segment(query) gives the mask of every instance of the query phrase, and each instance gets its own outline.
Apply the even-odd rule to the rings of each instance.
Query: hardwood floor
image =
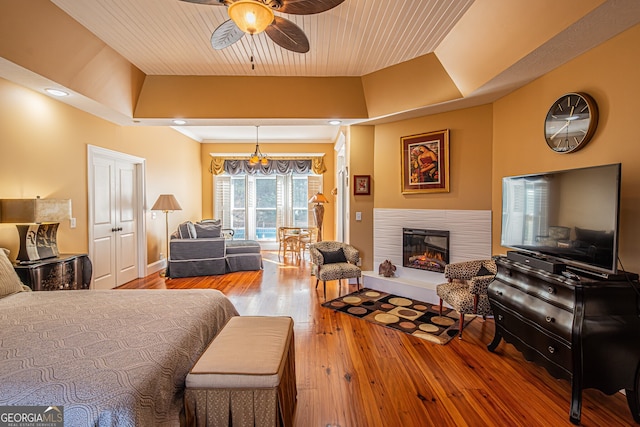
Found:
[[[233,273],[228,275],[166,280],[157,274],[128,283],[119,289],[145,288],[158,289],[215,288],[226,294],[242,315],[289,315],[295,321],[296,365],[298,396],[295,425],[300,427],[369,426],[399,427],[426,426],[570,426],[569,413],[570,386],[567,381],[553,379],[544,369],[525,361],[519,352],[509,344],[501,343],[496,353],[490,353],[486,347],[493,337],[493,320],[474,319],[464,331],[463,340],[454,339],[448,345],[437,345],[323,307],[322,284],[315,290],[315,278],[310,277],[310,262],[304,259],[298,266],[287,259],[285,263],[279,262],[276,252],[263,252],[265,271]],[[634,424],[624,396],[618,393],[610,397],[596,390],[583,391],[582,426],[622,426]],[[327,283],[327,300],[338,296],[337,281]],[[344,284],[342,293],[348,293]],[[356,290],[353,284],[348,291]]]

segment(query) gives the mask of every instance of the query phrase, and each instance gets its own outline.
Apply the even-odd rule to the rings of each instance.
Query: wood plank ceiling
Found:
[[[298,25],[307,35],[311,48],[307,54],[294,53],[281,48],[271,41],[264,33],[254,36],[255,47],[247,35],[239,42],[223,50],[217,51],[210,46],[210,37],[213,31],[228,18],[226,7],[202,5],[175,0],[105,0],[99,1],[51,0],[55,4],[148,75],[185,75],[360,76],[433,52],[474,0],[349,0],[326,12],[314,15],[301,15],[279,14]],[[252,71],[249,60],[252,50],[256,57],[256,68]]]

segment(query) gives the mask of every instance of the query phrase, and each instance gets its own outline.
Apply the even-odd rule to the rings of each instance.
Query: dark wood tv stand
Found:
[[[640,423],[639,379],[640,353],[640,297],[629,282],[596,280],[582,277],[571,279],[559,274],[548,273],[499,256],[496,261],[498,268],[497,276],[488,288],[488,295],[495,319],[495,337],[488,347],[493,353],[503,338],[517,348],[526,359],[545,367],[550,374],[570,381],[572,390],[570,410],[570,422],[579,424],[581,415],[582,389],[595,388],[610,395],[625,388],[628,404],[635,421]]]

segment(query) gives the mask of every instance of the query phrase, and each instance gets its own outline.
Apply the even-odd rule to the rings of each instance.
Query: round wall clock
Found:
[[[586,145],[594,134],[597,126],[598,118],[598,112],[596,103],[590,96],[584,93],[568,93],[556,100],[549,110],[545,119],[545,137],[547,145],[556,152],[561,153],[568,153],[577,151]]]

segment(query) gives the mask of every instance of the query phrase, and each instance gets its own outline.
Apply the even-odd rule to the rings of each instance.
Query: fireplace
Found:
[[[449,262],[449,231],[438,230],[418,229],[403,228],[403,266],[405,267],[436,272],[443,273],[445,265]]]

